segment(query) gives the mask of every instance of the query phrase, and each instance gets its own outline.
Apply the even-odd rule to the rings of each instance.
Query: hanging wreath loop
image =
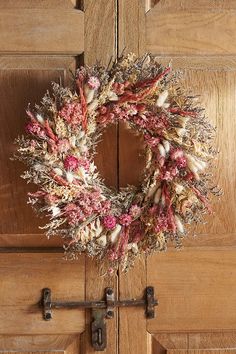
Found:
[[[98,259],[105,259],[109,262],[108,272],[112,273],[120,264],[125,271],[133,262],[135,257],[143,253],[149,254],[154,251],[164,251],[169,240],[180,246],[182,238],[187,234],[186,224],[196,223],[202,220],[202,215],[207,212],[211,212],[209,193],[217,194],[218,190],[212,186],[210,175],[208,170],[215,155],[215,150],[212,146],[214,131],[196,97],[189,95],[178,85],[179,77],[178,73],[173,73],[170,66],[162,67],[153,55],[147,54],[138,59],[132,53],[125,57],[121,57],[112,67],[107,69],[99,65],[79,68],[76,73],[74,89],[65,88],[53,83],[51,96],[48,92],[43,98],[41,104],[27,110],[29,120],[26,126],[27,135],[17,139],[18,147],[17,159],[24,161],[28,167],[22,177],[39,186],[35,193],[29,193],[29,201],[37,211],[47,215],[51,220],[41,229],[47,229],[48,236],[61,234],[65,241],[65,249],[69,257],[73,258],[83,252]],[[117,192],[107,187],[98,172],[94,162],[97,144],[105,128],[109,125],[124,121],[129,127],[143,136],[146,153],[146,162],[142,181],[138,187],[129,186]]]

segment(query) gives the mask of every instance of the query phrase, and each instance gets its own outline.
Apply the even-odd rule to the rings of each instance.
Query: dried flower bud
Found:
[[[115,228],[110,234],[110,239],[112,244],[116,243],[118,237],[121,231],[122,227],[120,224],[117,224]]]
[[[164,146],[162,144],[158,144],[158,149],[161,156],[165,158],[166,156],[166,152]]]
[[[177,229],[180,233],[184,233],[184,227],[180,219],[176,214],[175,216],[175,222]]]
[[[160,188],[158,188],[155,194],[154,199],[154,203],[157,204],[159,203],[161,197],[162,191],[162,189]]]
[[[156,102],[156,104],[158,107],[162,107],[166,100],[168,96],[168,91],[166,90],[164,91],[161,93],[160,93],[158,98]]]

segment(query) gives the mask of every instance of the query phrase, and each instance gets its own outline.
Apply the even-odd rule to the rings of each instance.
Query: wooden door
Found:
[[[1,123],[0,136],[0,247],[1,251],[0,260],[0,352],[36,352],[51,353],[60,351],[67,353],[91,353],[89,328],[90,324],[89,314],[79,310],[55,311],[52,320],[47,322],[43,320],[41,312],[37,304],[41,296],[41,290],[45,287],[51,288],[53,299],[78,301],[102,299],[105,286],[116,286],[116,279],[108,281],[98,275],[98,270],[94,263],[82,256],[77,261],[68,262],[63,259],[62,243],[57,237],[48,241],[37,226],[44,222],[36,217],[30,207],[26,204],[28,187],[20,177],[23,170],[23,165],[9,160],[14,151],[13,140],[24,131],[25,119],[25,109],[29,103],[38,102],[49,87],[52,80],[66,84],[70,79],[70,70],[74,71],[76,67],[85,60],[89,64],[93,64],[98,57],[102,63],[107,64],[116,51],[115,30],[116,13],[114,2],[86,0],[82,3],[75,0],[21,0],[15,1],[1,0],[0,5],[0,95],[1,99],[0,116]],[[106,155],[106,161],[100,153],[98,163],[109,184],[116,184],[116,168],[114,164],[116,152],[115,146]],[[116,353],[116,342],[115,319],[111,320],[108,330],[108,343],[107,352]],[[104,142],[99,150],[107,149],[108,138],[104,136]],[[117,133],[112,127],[109,133],[112,138]]]
[[[214,203],[215,214],[207,219],[208,223],[192,232],[200,235],[194,239],[191,235],[185,242],[185,249],[179,252],[172,248],[163,254],[157,254],[141,262],[126,276],[121,276],[119,280],[120,296],[125,297],[140,296],[143,288],[146,284],[153,285],[158,295],[159,303],[156,319],[146,321],[141,311],[120,310],[120,353],[145,353],[152,354],[165,353],[178,354],[183,353],[196,354],[236,352],[236,311],[236,252],[235,248],[236,234],[235,156],[236,128],[235,120],[236,110],[235,105],[236,79],[236,1],[213,1],[167,0],[140,2],[122,0],[119,7],[120,48],[125,47],[138,53],[147,50],[158,56],[161,62],[167,63],[172,59],[174,68],[184,70],[184,85],[194,92],[202,95],[202,99],[211,120],[217,127],[217,136],[216,141],[220,149],[220,153],[216,167],[216,181],[224,190],[224,197]],[[136,180],[139,166],[136,161],[136,170],[124,170],[126,161],[124,150],[126,132],[122,130],[120,134],[123,144],[123,149],[120,153],[120,183],[132,182]],[[136,142],[137,154],[140,148]]]
[[[54,310],[52,321],[44,322],[37,304],[41,296],[41,289],[49,286],[52,290],[53,298],[63,300],[89,300],[102,298],[105,286],[113,286],[120,299],[142,297],[145,285],[154,285],[159,301],[156,319],[147,321],[141,308],[118,309],[116,318],[108,321],[108,345],[105,353],[134,354],[184,353],[197,354],[236,352],[236,294],[235,276],[236,270],[235,231],[235,104],[235,63],[236,3],[232,0],[203,0],[196,2],[189,0],[86,0],[82,1],[70,0],[0,0],[0,90],[1,96],[0,117],[1,121],[0,140],[0,230],[0,352],[36,352],[49,353],[61,351],[69,353],[93,353],[90,343],[89,332],[90,318],[87,312],[75,310]],[[185,85],[202,96],[209,115],[218,128],[217,142],[221,150],[216,171],[217,182],[224,188],[224,196],[214,207],[216,212],[207,225],[198,229],[199,238],[185,240],[185,250],[178,252],[171,247],[167,253],[141,259],[130,273],[107,280],[98,276],[98,269],[92,261],[81,256],[78,261],[65,262],[60,251],[61,241],[55,238],[48,241],[38,230],[39,221],[26,203],[26,195],[28,188],[19,176],[23,169],[21,165],[8,159],[14,151],[12,141],[24,127],[24,110],[29,102],[37,102],[53,80],[61,80],[66,84],[69,79],[69,71],[84,61],[91,65],[97,58],[106,63],[124,49],[141,54],[146,50],[158,55],[163,63],[167,63],[172,57],[174,68],[181,68],[185,73]],[[97,163],[108,184],[116,186],[137,183],[142,164],[140,139],[121,127],[110,127],[100,147]]]

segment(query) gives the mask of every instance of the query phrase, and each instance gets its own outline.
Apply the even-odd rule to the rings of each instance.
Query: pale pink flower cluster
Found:
[[[135,205],[132,205],[129,211],[129,214],[134,218],[138,217],[138,215],[139,217],[141,213],[141,209],[137,204],[133,204]]]
[[[96,90],[100,87],[100,82],[98,78],[94,76],[92,76],[89,78],[87,83],[90,88]]]
[[[26,126],[26,131],[31,134],[33,134],[39,137],[40,138],[46,138],[46,134],[44,129],[43,128],[39,123],[35,122],[31,122],[33,121],[29,122]]]
[[[70,143],[68,139],[60,139],[62,140],[58,140],[57,145],[57,149],[59,153],[67,153],[70,148],[71,148]]]
[[[59,112],[59,116],[64,119],[67,123],[74,125],[80,124],[83,120],[83,118],[81,104],[77,102],[72,102],[70,103],[65,103],[61,110]]]
[[[95,190],[94,191],[82,192],[78,193],[76,198],[76,202],[67,204],[63,210],[65,214],[70,225],[76,225],[85,220],[93,215],[106,215],[110,210],[111,204],[108,200],[104,201],[100,192]]]
[[[130,225],[130,224],[132,221],[132,217],[128,214],[125,213],[123,214],[119,217],[119,223],[124,226],[126,226]]]

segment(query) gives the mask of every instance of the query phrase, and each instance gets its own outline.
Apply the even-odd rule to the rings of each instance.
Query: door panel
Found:
[[[71,262],[62,259],[62,255],[54,254],[25,254],[1,254],[0,267],[1,289],[1,315],[4,321],[0,321],[0,334],[32,334],[77,333],[81,333],[85,327],[85,318],[84,311],[75,310],[65,311],[53,311],[53,320],[45,322],[42,317],[42,312],[39,307],[38,303],[41,298],[41,288],[50,287],[52,291],[52,298],[55,300],[83,300],[85,292],[85,266],[84,257],[81,256],[79,261]]]
[[[12,353],[13,351],[18,354],[25,353],[36,353],[38,352],[43,354],[56,353],[60,352],[66,354],[82,354],[80,342],[80,335],[41,335],[43,336],[36,335],[33,336],[4,336],[0,337],[0,353]]]
[[[209,332],[210,333],[202,333],[178,334],[174,333],[164,334],[159,334],[152,337],[152,353],[159,354],[170,353],[174,354],[178,353],[199,354],[209,354],[213,353],[216,354],[235,353],[235,332],[228,332],[225,334]]]
[[[67,261],[63,259],[62,240],[56,237],[48,240],[38,226],[45,224],[45,220],[37,217],[26,203],[29,189],[36,190],[33,186],[26,185],[20,176],[24,168],[21,164],[8,160],[14,152],[13,140],[24,132],[25,112],[28,102],[39,103],[42,96],[50,86],[52,80],[67,85],[71,79],[70,70],[74,71],[85,60],[87,64],[92,64],[99,58],[103,64],[107,65],[111,57],[116,58],[115,32],[116,10],[114,2],[86,0],[82,2],[73,0],[48,0],[34,1],[30,0],[8,1],[2,0],[0,4],[0,74],[1,78],[0,91],[1,100],[0,115],[1,124],[0,137],[0,200],[1,204],[0,217],[0,277],[1,281],[0,294],[0,352],[38,352],[49,353],[61,351],[68,353],[93,353],[90,336],[90,312],[75,310],[53,310],[53,318],[49,321],[44,321],[38,303],[41,297],[41,290],[45,287],[51,288],[53,300],[71,301],[98,300],[103,298],[105,287],[112,286],[116,291],[116,277],[108,280],[100,275],[102,271],[95,262],[82,256],[76,261]],[[99,147],[98,165],[107,182],[116,187],[117,174],[116,167],[117,162],[116,127],[114,127],[104,136],[104,142]],[[107,353],[115,353],[117,349],[116,341],[116,318],[109,320]],[[115,139],[113,148],[107,148],[111,139]],[[104,148],[107,154],[104,159]],[[82,9],[78,9],[79,2]]]
[[[131,13],[139,19],[143,10],[143,16],[139,22],[139,26],[130,24],[121,35],[120,50],[127,44],[126,51],[134,50],[138,54],[149,51],[159,57],[159,61],[166,65],[172,59],[173,68],[183,72],[183,85],[195,94],[200,94],[208,116],[217,128],[216,143],[219,147],[220,153],[215,166],[213,183],[221,185],[225,194],[218,200],[213,201],[214,214],[206,218],[207,223],[190,230],[189,236],[184,242],[184,249],[178,253],[170,244],[167,253],[153,255],[145,260],[143,259],[125,276],[119,275],[120,297],[141,297],[145,284],[154,286],[159,302],[156,319],[146,321],[142,312],[123,309],[119,311],[121,327],[121,338],[125,337],[125,344],[120,338],[120,349],[122,354],[133,353],[131,348],[135,348],[135,353],[155,354],[160,353],[218,353],[235,352],[236,342],[235,336],[236,322],[234,314],[236,306],[236,293],[234,287],[236,253],[235,252],[236,227],[235,190],[236,185],[235,172],[235,145],[236,137],[235,114],[236,88],[235,71],[236,55],[234,46],[236,25],[235,1],[177,1],[162,0],[158,1],[145,1]],[[120,177],[123,183],[128,179],[136,182],[140,165],[139,161],[134,160],[132,171],[120,168]],[[120,131],[120,137],[123,147],[120,151],[120,166],[125,166],[125,150],[129,148],[129,143],[125,143],[127,132]],[[125,13],[136,1],[121,1],[121,8],[124,12],[123,19],[118,19],[121,23],[125,22]],[[132,150],[138,154],[143,149],[138,140],[133,142]],[[142,331],[146,324],[146,334]],[[140,41],[145,32],[145,39]]]
[[[36,2],[32,0],[7,1],[1,0],[0,5],[0,74],[1,78],[0,91],[1,100],[0,115],[2,126],[0,132],[0,202],[2,207],[0,211],[0,277],[1,281],[0,300],[0,352],[38,352],[93,353],[90,343],[90,314],[75,310],[53,310],[53,320],[45,322],[37,304],[40,299],[42,287],[51,287],[54,300],[102,300],[105,286],[112,286],[120,299],[141,298],[146,285],[153,285],[160,304],[155,319],[146,321],[143,308],[121,308],[114,319],[107,321],[108,341],[107,354],[196,353],[234,353],[236,345],[235,335],[236,323],[234,316],[236,306],[235,271],[235,210],[235,122],[235,66],[236,61],[235,42],[236,5],[234,0],[220,1],[158,0],[83,0],[42,0]],[[147,50],[159,56],[160,61],[167,63],[173,57],[173,67],[183,70],[185,86],[200,94],[210,116],[218,128],[216,139],[221,151],[217,164],[215,181],[224,188],[224,197],[214,203],[215,215],[207,219],[208,223],[191,232],[182,252],[177,252],[172,248],[165,254],[157,254],[147,259],[141,257],[129,274],[109,279],[99,276],[102,272],[91,259],[81,256],[77,261],[66,262],[57,247],[61,247],[62,241],[55,237],[48,241],[37,226],[45,220],[36,218],[30,207],[26,205],[26,194],[28,188],[19,176],[23,169],[21,165],[8,159],[14,151],[12,141],[23,129],[25,117],[24,111],[29,101],[37,102],[53,80],[69,83],[69,69],[73,70],[84,61],[91,66],[98,58],[105,65],[125,48],[126,52],[132,51],[140,55]],[[116,187],[138,182],[144,161],[142,139],[121,125],[111,127],[104,135],[103,142],[98,146],[97,164],[108,185]],[[200,234],[196,239],[191,236],[196,233]]]
[[[12,141],[24,131],[24,127],[26,123],[25,110],[29,102],[39,102],[46,91],[51,85],[51,81],[68,83],[69,69],[75,70],[75,59],[71,57],[66,58],[60,57],[55,58],[39,57],[21,57],[9,58],[5,56],[1,58],[0,65],[0,93],[2,101],[1,108],[1,124],[0,139],[1,143],[0,158],[0,167],[1,171],[0,182],[1,186],[0,203],[5,206],[0,211],[1,224],[0,229],[1,235],[8,234],[8,238],[16,234],[37,234],[41,233],[38,227],[39,221],[42,227],[46,220],[38,219],[30,206],[22,207],[26,203],[27,197],[27,192],[35,190],[35,187],[27,185],[23,179],[18,176],[24,172],[24,167],[20,162],[10,160],[14,152],[14,148]]]
[[[32,2],[31,3],[23,1],[16,1],[10,6],[2,6],[0,13],[0,33],[1,31],[0,44],[1,52],[20,53],[18,52],[41,53],[39,52],[56,54],[63,53],[68,53],[77,55],[83,52],[84,48],[83,34],[84,32],[84,16],[83,12],[75,9],[73,7],[69,8],[68,5],[72,5],[71,1],[67,0],[56,5],[47,7],[47,9],[39,7]],[[22,15],[19,17],[19,10]],[[45,4],[50,2],[45,2]]]

